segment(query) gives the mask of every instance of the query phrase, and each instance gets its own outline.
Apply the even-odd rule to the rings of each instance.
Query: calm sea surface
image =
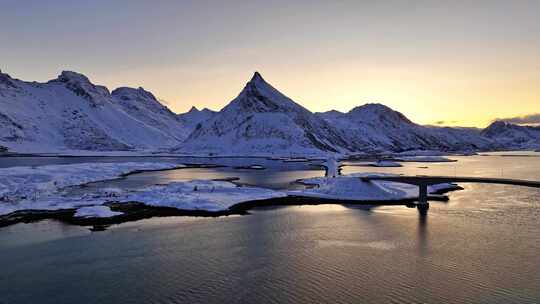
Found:
[[[94,233],[85,228],[49,221],[0,228],[0,303],[332,303],[540,303],[540,189],[498,185],[462,184],[466,190],[449,193],[449,202],[432,202],[427,214],[402,206],[363,207],[347,205],[332,205],[261,208],[252,211],[250,215],[213,218],[176,217],[152,219],[112,226],[108,231]],[[305,163],[285,163],[260,159],[222,159],[214,162],[230,167],[207,169],[190,169],[145,173],[106,183],[97,183],[93,186],[139,187],[144,185],[196,178],[239,177],[242,183],[285,189],[297,178],[323,175],[323,171]],[[374,168],[351,162],[343,172],[384,172],[416,174],[483,176],[540,180],[540,153],[521,152],[514,156],[486,156],[454,157],[456,163],[406,163],[400,168]],[[117,158],[82,159],[74,158],[0,158],[0,167],[95,161],[117,161]],[[233,169],[233,166],[259,163],[268,169],[260,171]],[[194,159],[193,164],[211,161]],[[186,162],[186,160],[162,159],[166,161]]]

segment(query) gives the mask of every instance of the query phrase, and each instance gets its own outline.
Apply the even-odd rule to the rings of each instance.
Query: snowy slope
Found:
[[[151,103],[156,100],[147,91],[123,88],[116,91],[114,95],[110,94],[107,88],[93,84],[84,75],[64,70],[59,77],[46,83],[26,82],[12,78],[8,75],[0,73],[0,145],[6,146],[11,150],[25,152],[44,152],[64,150],[108,150],[153,149],[178,145],[185,134],[172,113],[162,106]]]
[[[540,127],[526,126],[522,126],[500,121],[496,121],[482,131],[482,135],[494,140],[503,146],[508,149],[540,149]]]
[[[199,110],[194,106],[188,112],[176,115],[178,119],[183,125],[183,126],[191,132],[196,128],[199,123],[204,124],[214,116],[215,112],[206,108]]]
[[[240,94],[224,108],[205,123],[198,126],[178,151],[204,151],[218,153],[250,154],[257,153],[307,153],[338,152],[348,146],[347,142],[326,122],[281,93],[265,81],[259,73],[255,73]]]
[[[348,140],[354,147],[360,147],[360,151],[391,151],[422,150],[461,151],[491,148],[493,144],[491,140],[484,138],[476,132],[468,129],[428,127],[415,124],[402,114],[381,104],[366,104],[355,108],[347,113],[333,111],[316,114],[339,130],[340,134]]]
[[[185,140],[193,128],[191,127],[186,127],[186,123],[180,120],[178,116],[165,106],[158,101],[153,94],[145,90],[141,86],[137,89],[126,87],[114,89],[111,94],[115,100],[117,105],[118,103],[126,113],[149,126],[153,127],[180,141]]]

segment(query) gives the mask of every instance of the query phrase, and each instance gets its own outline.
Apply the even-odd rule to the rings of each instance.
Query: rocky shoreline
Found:
[[[112,210],[123,214],[110,217],[75,217],[76,209],[44,210],[27,210],[17,211],[6,215],[0,216],[0,228],[20,223],[30,223],[48,219],[53,220],[57,220],[69,224],[81,226],[88,226],[93,231],[98,231],[105,230],[108,226],[118,224],[156,217],[184,216],[201,217],[215,217],[235,215],[248,215],[250,210],[260,207],[313,205],[332,204],[367,206],[401,205],[414,208],[416,199],[412,198],[408,199],[390,200],[382,202],[346,200],[340,200],[294,196],[275,198],[242,202],[234,205],[226,210],[218,211],[196,210],[186,210],[168,207],[149,206],[143,203],[137,202],[117,203],[119,202],[108,202],[104,204]],[[460,189],[446,190],[435,193],[429,196],[430,201],[448,201],[449,198],[442,194],[452,191],[464,189]]]

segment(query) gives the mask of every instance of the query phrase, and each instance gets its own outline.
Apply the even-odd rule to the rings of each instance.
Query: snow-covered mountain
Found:
[[[332,127],[325,120],[314,115],[309,111],[281,93],[269,84],[256,72],[252,78],[237,97],[205,123],[199,124],[185,142],[177,150],[182,151],[204,151],[210,153],[250,154],[254,153],[306,153],[337,152],[348,147],[347,141]]]
[[[260,74],[256,73],[237,97],[205,123],[200,124],[177,150],[186,152],[197,151],[232,154],[277,153],[348,152],[365,152],[423,150],[462,151],[491,149],[495,146],[493,141],[480,135],[477,131],[471,129],[427,127],[415,124],[402,114],[380,104],[368,104],[357,107],[345,114],[335,110],[323,113],[312,113],[281,93],[265,81]]]
[[[213,117],[216,112],[205,108],[199,111],[194,105],[187,113],[177,114],[177,119],[182,123],[184,127],[188,128],[190,132],[195,129],[198,124],[200,123],[204,124]]]
[[[145,90],[141,86],[137,89],[126,87],[121,87],[112,91],[111,95],[124,111],[132,117],[144,123],[149,126],[153,127],[180,141],[186,139],[193,128],[182,122],[177,115],[168,108],[160,103],[153,94]]]
[[[440,127],[429,127],[416,124],[411,121],[401,113],[381,104],[366,104],[355,108],[346,113],[332,111],[315,114],[331,123],[354,147],[360,147],[361,151],[374,151],[383,150],[387,151],[426,150],[453,151],[463,151],[481,149],[488,149],[493,147],[493,142],[471,129]]]
[[[43,83],[20,81],[0,72],[0,144],[16,151],[37,152],[68,150],[108,150],[153,149],[178,145],[187,134],[181,123],[176,119],[176,115],[157,102],[152,94],[141,89],[119,88],[111,94],[107,88],[92,84],[86,76],[74,72],[64,71],[56,79]]]
[[[522,126],[509,123],[502,121],[495,121],[481,132],[482,135],[495,141],[507,149],[540,149],[540,126]]]
[[[193,107],[190,111],[182,114],[175,114],[157,100],[153,94],[141,88],[117,88],[111,94],[106,87],[92,84],[86,76],[74,72],[64,71],[57,78],[44,83],[20,81],[0,72],[0,151],[7,149],[19,152],[47,152],[73,150],[152,150],[171,149],[176,152],[203,154],[263,154],[298,155],[337,152],[367,152],[423,150],[458,151],[504,149],[540,149],[540,127],[528,127],[496,122],[482,131],[476,129],[424,126],[416,124],[400,113],[380,104],[368,104],[357,107],[346,113],[333,110],[325,113],[312,113],[277,90],[256,73],[236,98],[218,112]]]

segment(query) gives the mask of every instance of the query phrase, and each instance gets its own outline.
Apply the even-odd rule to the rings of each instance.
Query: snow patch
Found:
[[[131,193],[118,200],[124,202],[132,201],[141,202],[151,206],[170,207],[185,210],[223,211],[238,203],[249,201],[261,200],[287,196],[283,192],[255,187],[241,187],[229,182],[222,181],[194,180],[193,181],[172,183],[167,185],[150,187],[144,190]]]
[[[78,209],[77,210],[74,216],[76,217],[93,218],[102,218],[111,217],[123,214],[124,213],[120,212],[113,211],[107,206],[90,206],[86,207],[82,207]]]

